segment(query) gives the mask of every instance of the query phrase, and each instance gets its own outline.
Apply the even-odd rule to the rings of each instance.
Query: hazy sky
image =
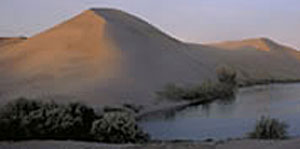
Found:
[[[234,40],[257,37],[268,37],[278,41],[300,49],[300,0],[0,0],[0,36],[18,36],[23,35],[30,36],[40,32],[50,27],[74,16],[86,9],[93,7],[107,7],[118,8],[136,15],[146,20],[152,24],[173,36],[184,41],[201,43],[225,40]]]

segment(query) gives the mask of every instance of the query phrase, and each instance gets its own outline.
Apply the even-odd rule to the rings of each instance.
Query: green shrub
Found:
[[[95,121],[92,128],[91,133],[97,140],[101,142],[116,143],[141,143],[145,142],[149,140],[149,136],[140,129],[137,124],[134,117],[128,113],[120,112],[106,112],[101,119]]]
[[[200,85],[188,88],[184,88],[174,85],[167,85],[164,89],[164,90],[157,92],[157,94],[159,98],[168,99],[176,101],[184,100],[193,101],[205,101],[209,102],[214,100],[217,99],[225,99],[230,98],[234,96],[237,89],[235,85],[217,82],[215,83],[210,81],[206,81]]]
[[[221,67],[216,70],[218,78],[218,82],[213,82],[209,80],[202,83],[202,84],[194,86],[189,88],[185,88],[178,86],[174,84],[167,84],[163,90],[158,92],[157,93],[157,94],[159,98],[175,100],[176,101],[184,100],[210,102],[217,99],[226,99],[234,97],[237,88],[237,84],[236,77],[237,76],[236,72],[232,69],[228,67]]]
[[[219,84],[217,83],[215,83],[211,81],[204,81],[201,85],[197,86],[191,88],[190,90],[194,90],[192,91],[197,93],[193,93],[197,95],[194,99],[202,99],[211,100],[215,98],[216,98],[217,94],[216,92]]]
[[[0,115],[0,140],[13,140],[36,139],[74,139],[87,140],[91,139],[89,133],[90,129],[95,118],[95,114],[93,109],[79,103],[72,103],[67,105],[57,104],[53,102],[51,103],[43,103],[22,98],[15,101],[8,103],[3,109]]]
[[[30,130],[33,136],[37,136],[40,138],[47,138],[58,139],[62,138],[75,139],[89,139],[89,131],[91,127],[94,120],[95,115],[93,110],[89,108],[84,105],[77,103],[72,103],[68,105],[58,105],[54,103],[50,104],[45,104],[43,108],[30,113],[30,114],[25,116],[24,119],[25,123],[24,124],[26,128]]]
[[[237,90],[237,87],[233,85],[221,83],[219,83],[215,91],[215,94],[217,94],[219,99],[220,97],[221,99],[226,98],[234,97]]]
[[[285,123],[273,118],[266,117],[262,117],[257,123],[254,130],[248,134],[249,138],[260,139],[284,139],[288,137],[287,135],[287,131],[288,125]]]
[[[236,79],[237,75],[236,71],[233,69],[227,66],[222,66],[224,67],[220,67],[216,69],[217,76],[220,83],[222,83],[230,85],[236,85],[237,83]]]
[[[166,85],[162,91],[159,91],[155,93],[159,96],[157,97],[162,98],[176,100],[182,100],[184,96],[185,98],[186,92],[186,90],[184,88],[180,87],[175,84],[170,83]]]
[[[21,98],[9,103],[3,107],[1,108],[0,117],[0,138],[1,140],[6,139],[22,139],[28,137],[26,136],[30,136],[30,132],[28,132],[24,124],[24,117],[30,113],[42,107],[42,105],[40,102],[24,99],[26,98]]]
[[[18,119],[16,118],[21,118],[25,115],[29,114],[31,112],[39,109],[42,107],[42,103],[37,101],[25,99],[26,98],[19,98],[14,101],[10,102],[2,108],[1,109],[0,113],[1,118],[13,118]]]
[[[134,113],[127,109],[119,111],[114,109],[109,109],[101,115],[96,115],[93,109],[80,103],[60,104],[53,102],[44,103],[32,100],[22,98],[11,102],[1,108],[0,117],[0,140],[18,140],[41,139],[70,140],[95,141],[101,141],[107,143],[126,143],[130,142],[135,143],[148,141],[149,136],[138,127],[134,117],[130,114]]]

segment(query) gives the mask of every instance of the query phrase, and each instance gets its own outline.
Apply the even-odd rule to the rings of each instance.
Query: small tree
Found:
[[[288,137],[287,135],[287,131],[288,125],[285,123],[273,118],[265,117],[263,116],[257,123],[253,132],[251,132],[248,134],[249,138],[260,139],[284,139]]]

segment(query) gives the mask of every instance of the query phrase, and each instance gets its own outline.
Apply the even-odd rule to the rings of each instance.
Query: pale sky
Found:
[[[288,45],[300,49],[300,0],[0,0],[0,36],[31,36],[43,31],[92,7],[104,7],[117,8],[140,17],[169,34],[184,41],[189,42],[203,43],[227,40],[238,40],[247,38],[262,37],[268,37],[274,40]]]

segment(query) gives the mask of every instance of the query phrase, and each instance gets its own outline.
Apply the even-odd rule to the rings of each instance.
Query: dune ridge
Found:
[[[172,82],[184,85],[197,84],[206,80],[216,78],[215,69],[221,66],[228,65],[237,70],[239,81],[267,79],[300,79],[300,55],[298,51],[276,43],[270,39],[262,38],[204,45],[185,43],[169,36],[143,20],[119,10],[109,9],[98,9],[94,8],[86,11],[79,15],[48,30],[19,43],[6,46],[0,52],[0,100],[3,101],[22,96],[36,98],[54,99],[59,101],[72,100],[81,100],[88,103],[100,105],[130,103],[148,105],[158,104],[154,93],[164,87],[165,84]]]
[[[271,46],[278,45],[270,39],[263,37],[261,38],[256,38],[248,39],[237,41],[228,41],[216,43],[208,44],[210,46],[231,50],[236,50],[244,48],[252,48],[258,50],[269,52],[272,48]]]

